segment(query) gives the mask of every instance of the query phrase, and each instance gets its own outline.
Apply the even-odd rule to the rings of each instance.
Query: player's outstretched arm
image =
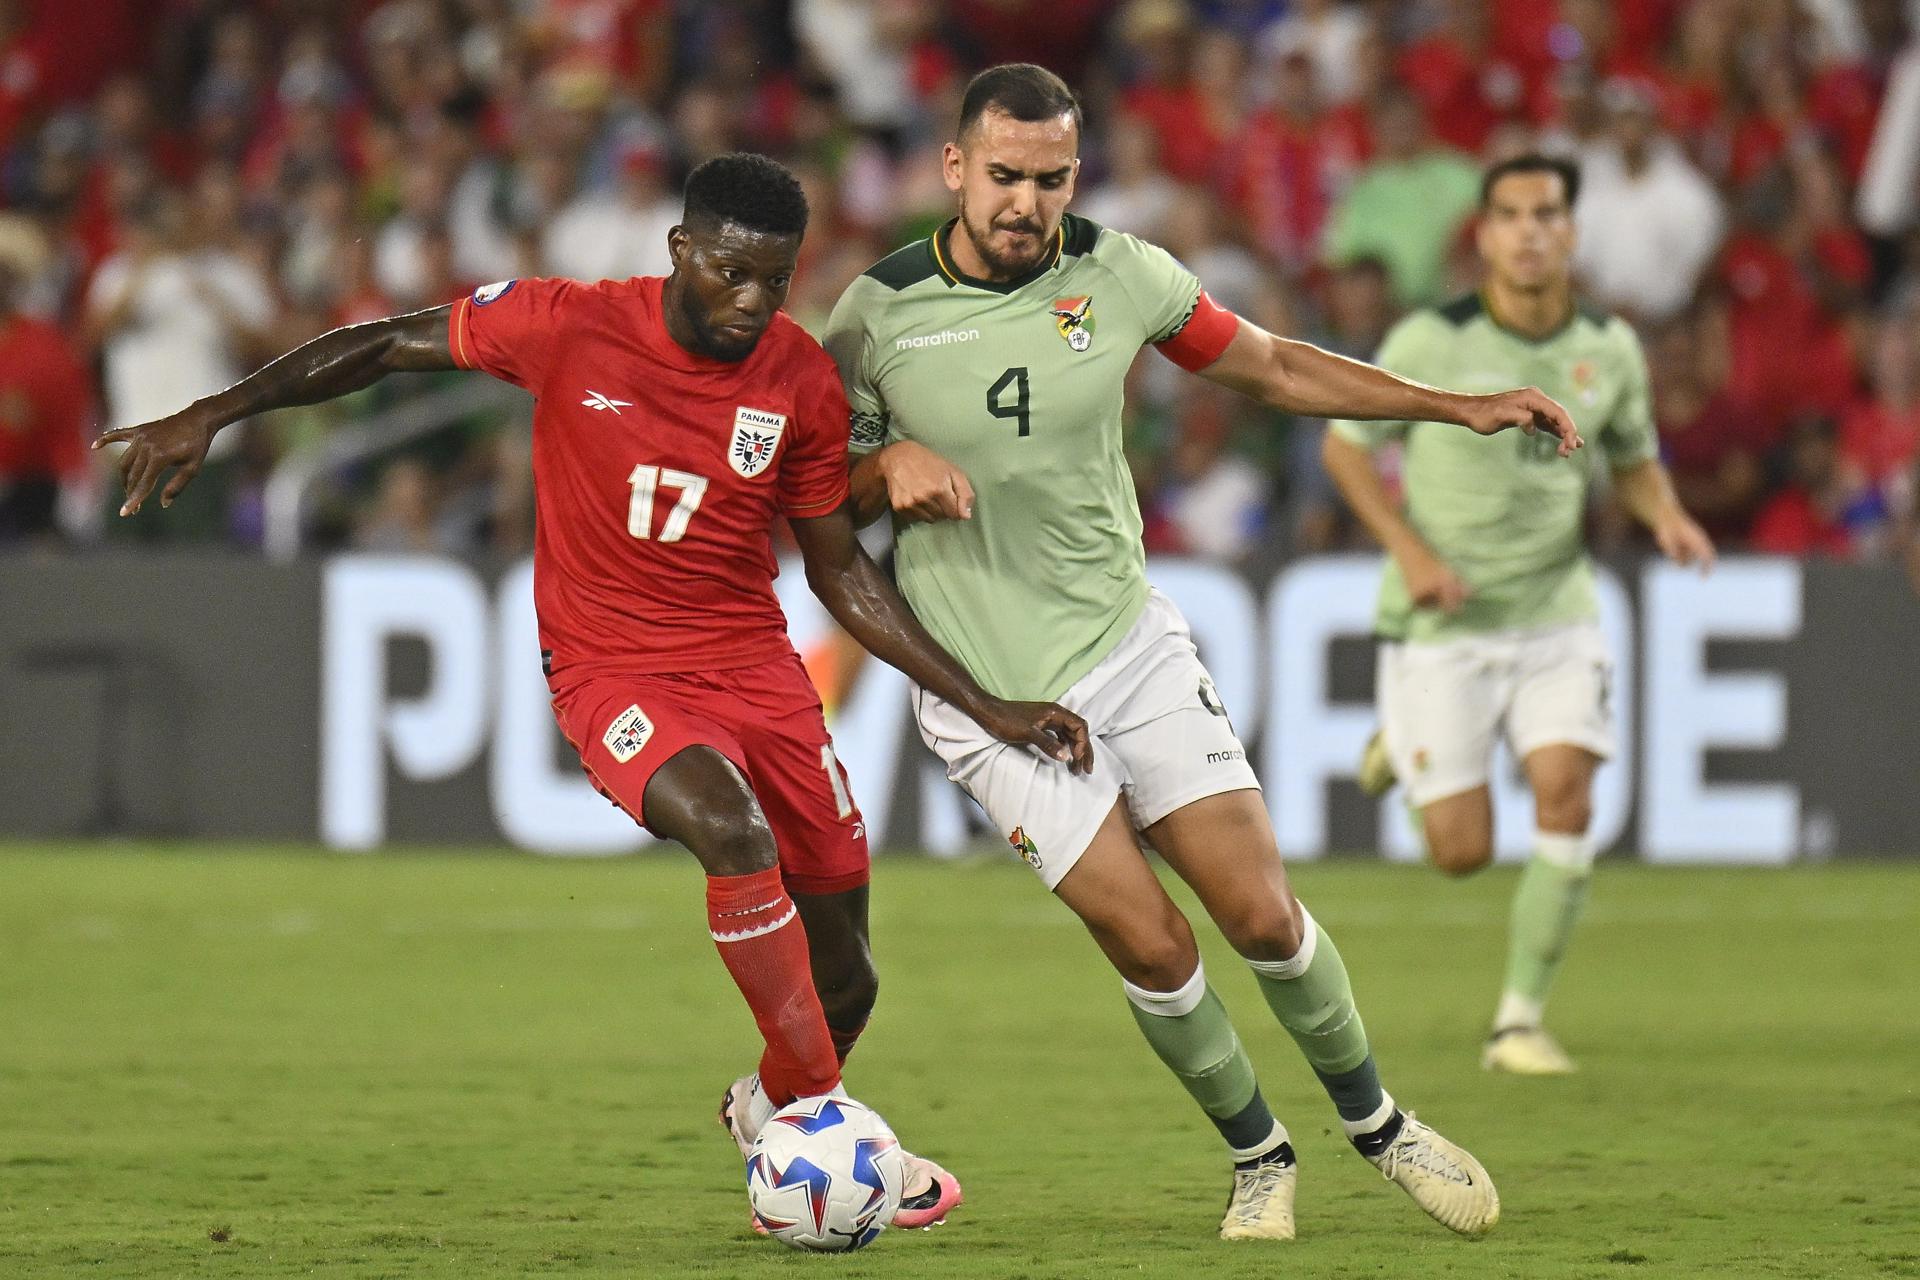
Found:
[[[123,442],[127,445],[117,462],[126,490],[120,516],[135,515],[167,471],[175,471],[161,492],[161,506],[168,506],[200,470],[215,434],[228,425],[269,410],[324,401],[366,387],[392,372],[457,369],[449,341],[450,305],[332,330],[298,347],[225,390],[202,399],[168,417],[141,425],[107,432],[94,441],[93,448]]]
[[[1656,458],[1649,458],[1615,473],[1615,490],[1624,507],[1651,531],[1659,548],[1668,559],[1681,566],[1699,565],[1703,573],[1710,571],[1717,554],[1710,537],[1688,514],[1680,502],[1664,465]]]
[[[1468,395],[1428,386],[1298,341],[1279,338],[1240,317],[1236,333],[1220,357],[1200,370],[1201,376],[1288,413],[1311,417],[1453,423],[1487,436],[1512,427],[1530,433],[1542,430],[1558,438],[1560,456],[1566,456],[1584,443],[1566,409],[1536,388],[1527,387],[1489,395]]]
[[[1092,750],[1085,721],[1053,703],[1005,701],[986,692],[922,627],[902,598],[858,542],[848,503],[827,515],[789,520],[804,559],[808,584],[836,620],[867,650],[961,710],[993,736],[1005,742],[1031,746],[1082,773],[1091,770]]]

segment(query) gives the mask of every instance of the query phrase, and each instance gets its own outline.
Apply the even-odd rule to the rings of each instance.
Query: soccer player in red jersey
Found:
[[[841,1065],[866,1022],[878,989],[867,937],[868,850],[863,826],[773,591],[772,521],[788,518],[814,592],[860,644],[972,714],[996,738],[1033,747],[1075,772],[1092,763],[1084,721],[1056,705],[992,698],[928,635],[858,543],[846,508],[849,408],[834,363],[782,312],[808,213],[795,177],[767,157],[735,153],[702,163],[689,177],[683,223],[669,233],[672,275],[615,282],[532,279],[494,283],[451,305],[334,330],[310,341],[228,389],[154,423],[104,434],[95,446],[123,441],[124,517],[137,513],[168,470],[163,507],[193,479],[220,428],[269,409],[330,399],[399,371],[479,369],[534,393],[535,589],[540,641],[557,720],[597,787],[645,827],[690,848],[707,873],[708,929],[766,1040],[758,1072],[728,1089],[721,1115],[744,1150],[776,1106],[839,1089]],[[928,1226],[961,1200],[958,1182],[932,1162],[912,1157],[899,1226]]]

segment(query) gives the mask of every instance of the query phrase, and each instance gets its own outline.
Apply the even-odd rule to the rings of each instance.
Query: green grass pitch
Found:
[[[1544,1083],[1484,1076],[1475,1055],[1497,978],[1511,871],[1453,884],[1425,870],[1351,861],[1296,867],[1296,885],[1347,956],[1389,1088],[1473,1148],[1499,1180],[1505,1218],[1490,1240],[1467,1243],[1431,1224],[1338,1140],[1330,1108],[1244,973],[1212,938],[1206,959],[1302,1156],[1298,1243],[1226,1244],[1214,1237],[1227,1179],[1217,1139],[1135,1034],[1112,976],[1073,920],[1010,858],[948,864],[882,858],[874,907],[883,1001],[848,1080],[910,1143],[960,1172],[970,1199],[945,1227],[891,1234],[852,1258],[807,1258],[750,1235],[737,1156],[711,1118],[723,1084],[753,1059],[753,1030],[705,936],[694,865],[668,856],[587,864],[437,851],[352,859],[305,850],[0,846],[0,1277],[822,1276],[881,1277],[1920,1277],[1920,1026],[1914,986],[1920,866],[1681,872],[1605,863],[1553,1013],[1584,1073]]]

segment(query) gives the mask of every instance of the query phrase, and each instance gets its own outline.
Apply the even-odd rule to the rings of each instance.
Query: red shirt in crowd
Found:
[[[662,278],[587,283],[558,279],[528,279],[485,286],[453,307],[451,341],[456,362],[521,386],[534,394],[535,596],[541,645],[556,692],[595,675],[720,670],[756,664],[793,652],[772,584],[777,570],[770,538],[776,517],[826,515],[846,497],[849,409],[836,368],[823,349],[784,313],[778,314],[750,356],[736,364],[686,351],[668,333],[662,316]]]
[[[88,374],[60,331],[51,324],[17,314],[0,321],[0,478],[66,478],[84,470],[91,409]]]
[[[1850,557],[1854,551],[1852,535],[1843,523],[1821,509],[1804,489],[1794,486],[1780,492],[1767,501],[1756,516],[1751,533],[1751,546],[1756,552],[1803,558],[1815,554],[1840,558]]]

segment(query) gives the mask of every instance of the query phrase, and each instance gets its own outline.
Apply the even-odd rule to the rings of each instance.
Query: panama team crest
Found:
[[[772,460],[787,422],[787,415],[738,406],[727,454],[729,464],[736,473],[746,478],[754,478],[764,472]]]
[[[1056,299],[1051,308],[1059,334],[1075,352],[1085,352],[1090,347],[1095,326],[1091,309],[1093,300],[1090,294],[1086,296]]]

